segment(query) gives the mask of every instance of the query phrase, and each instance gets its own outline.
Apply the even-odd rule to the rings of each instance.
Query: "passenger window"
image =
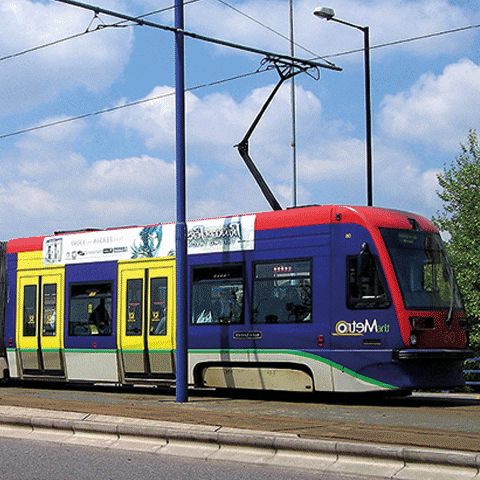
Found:
[[[202,267],[194,268],[193,272],[192,289],[192,315],[191,320],[192,324],[208,324],[231,323],[238,324],[243,322],[244,300],[244,289],[243,266],[239,265],[232,266],[210,267]]]
[[[69,336],[84,336],[97,335],[106,336],[112,334],[112,283],[102,283],[100,284],[79,284],[71,285],[70,290]]]
[[[129,279],[127,282],[127,307],[126,336],[142,336],[143,327],[143,279]]]
[[[45,284],[43,287],[43,310],[42,333],[43,336],[56,336],[56,318],[57,288],[57,284]]]
[[[255,264],[253,292],[253,323],[300,323],[312,321],[312,296],[311,261],[299,261],[293,260],[270,263]]]
[[[36,334],[36,322],[37,308],[36,299],[37,285],[25,285],[24,288],[23,323],[23,337],[34,337]]]
[[[150,334],[156,336],[163,336],[167,334],[166,326],[167,312],[167,278],[163,277],[152,278],[150,282],[151,301],[150,302]]]
[[[359,255],[347,257],[348,281],[347,306],[352,309],[371,309],[388,308],[391,304],[382,271],[377,256],[371,254],[368,248],[368,244],[364,244]]]

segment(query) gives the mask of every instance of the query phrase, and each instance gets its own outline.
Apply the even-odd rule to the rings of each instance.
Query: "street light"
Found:
[[[361,26],[335,18],[335,12],[332,8],[324,7],[317,7],[313,13],[317,17],[325,19],[328,21],[330,20],[355,28],[362,31],[364,35],[364,57],[365,79],[365,99],[366,121],[366,158],[367,180],[367,206],[373,206],[372,168],[372,143],[371,120],[371,104],[370,81],[369,28],[368,26]]]

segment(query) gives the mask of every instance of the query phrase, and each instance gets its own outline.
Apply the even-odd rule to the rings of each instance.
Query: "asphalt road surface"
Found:
[[[222,461],[201,461],[164,455],[160,455],[74,446],[68,446],[45,442],[9,439],[0,439],[0,470],[4,479],[15,480],[137,480],[286,480],[319,480],[319,472],[242,464]],[[327,480],[343,480],[343,476],[329,476]]]

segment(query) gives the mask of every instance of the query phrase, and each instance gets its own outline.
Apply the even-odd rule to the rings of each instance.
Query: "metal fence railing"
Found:
[[[466,368],[464,369],[465,379],[466,377],[465,383],[466,385],[475,387],[480,388],[480,358],[471,358],[466,360],[465,364]]]

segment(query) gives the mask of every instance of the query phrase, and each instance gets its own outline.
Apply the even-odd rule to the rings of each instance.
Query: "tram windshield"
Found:
[[[447,258],[440,236],[431,232],[397,230],[384,228],[381,232],[395,270],[406,308],[411,309],[435,310],[442,309],[456,309],[463,308],[462,303],[452,270]]]

